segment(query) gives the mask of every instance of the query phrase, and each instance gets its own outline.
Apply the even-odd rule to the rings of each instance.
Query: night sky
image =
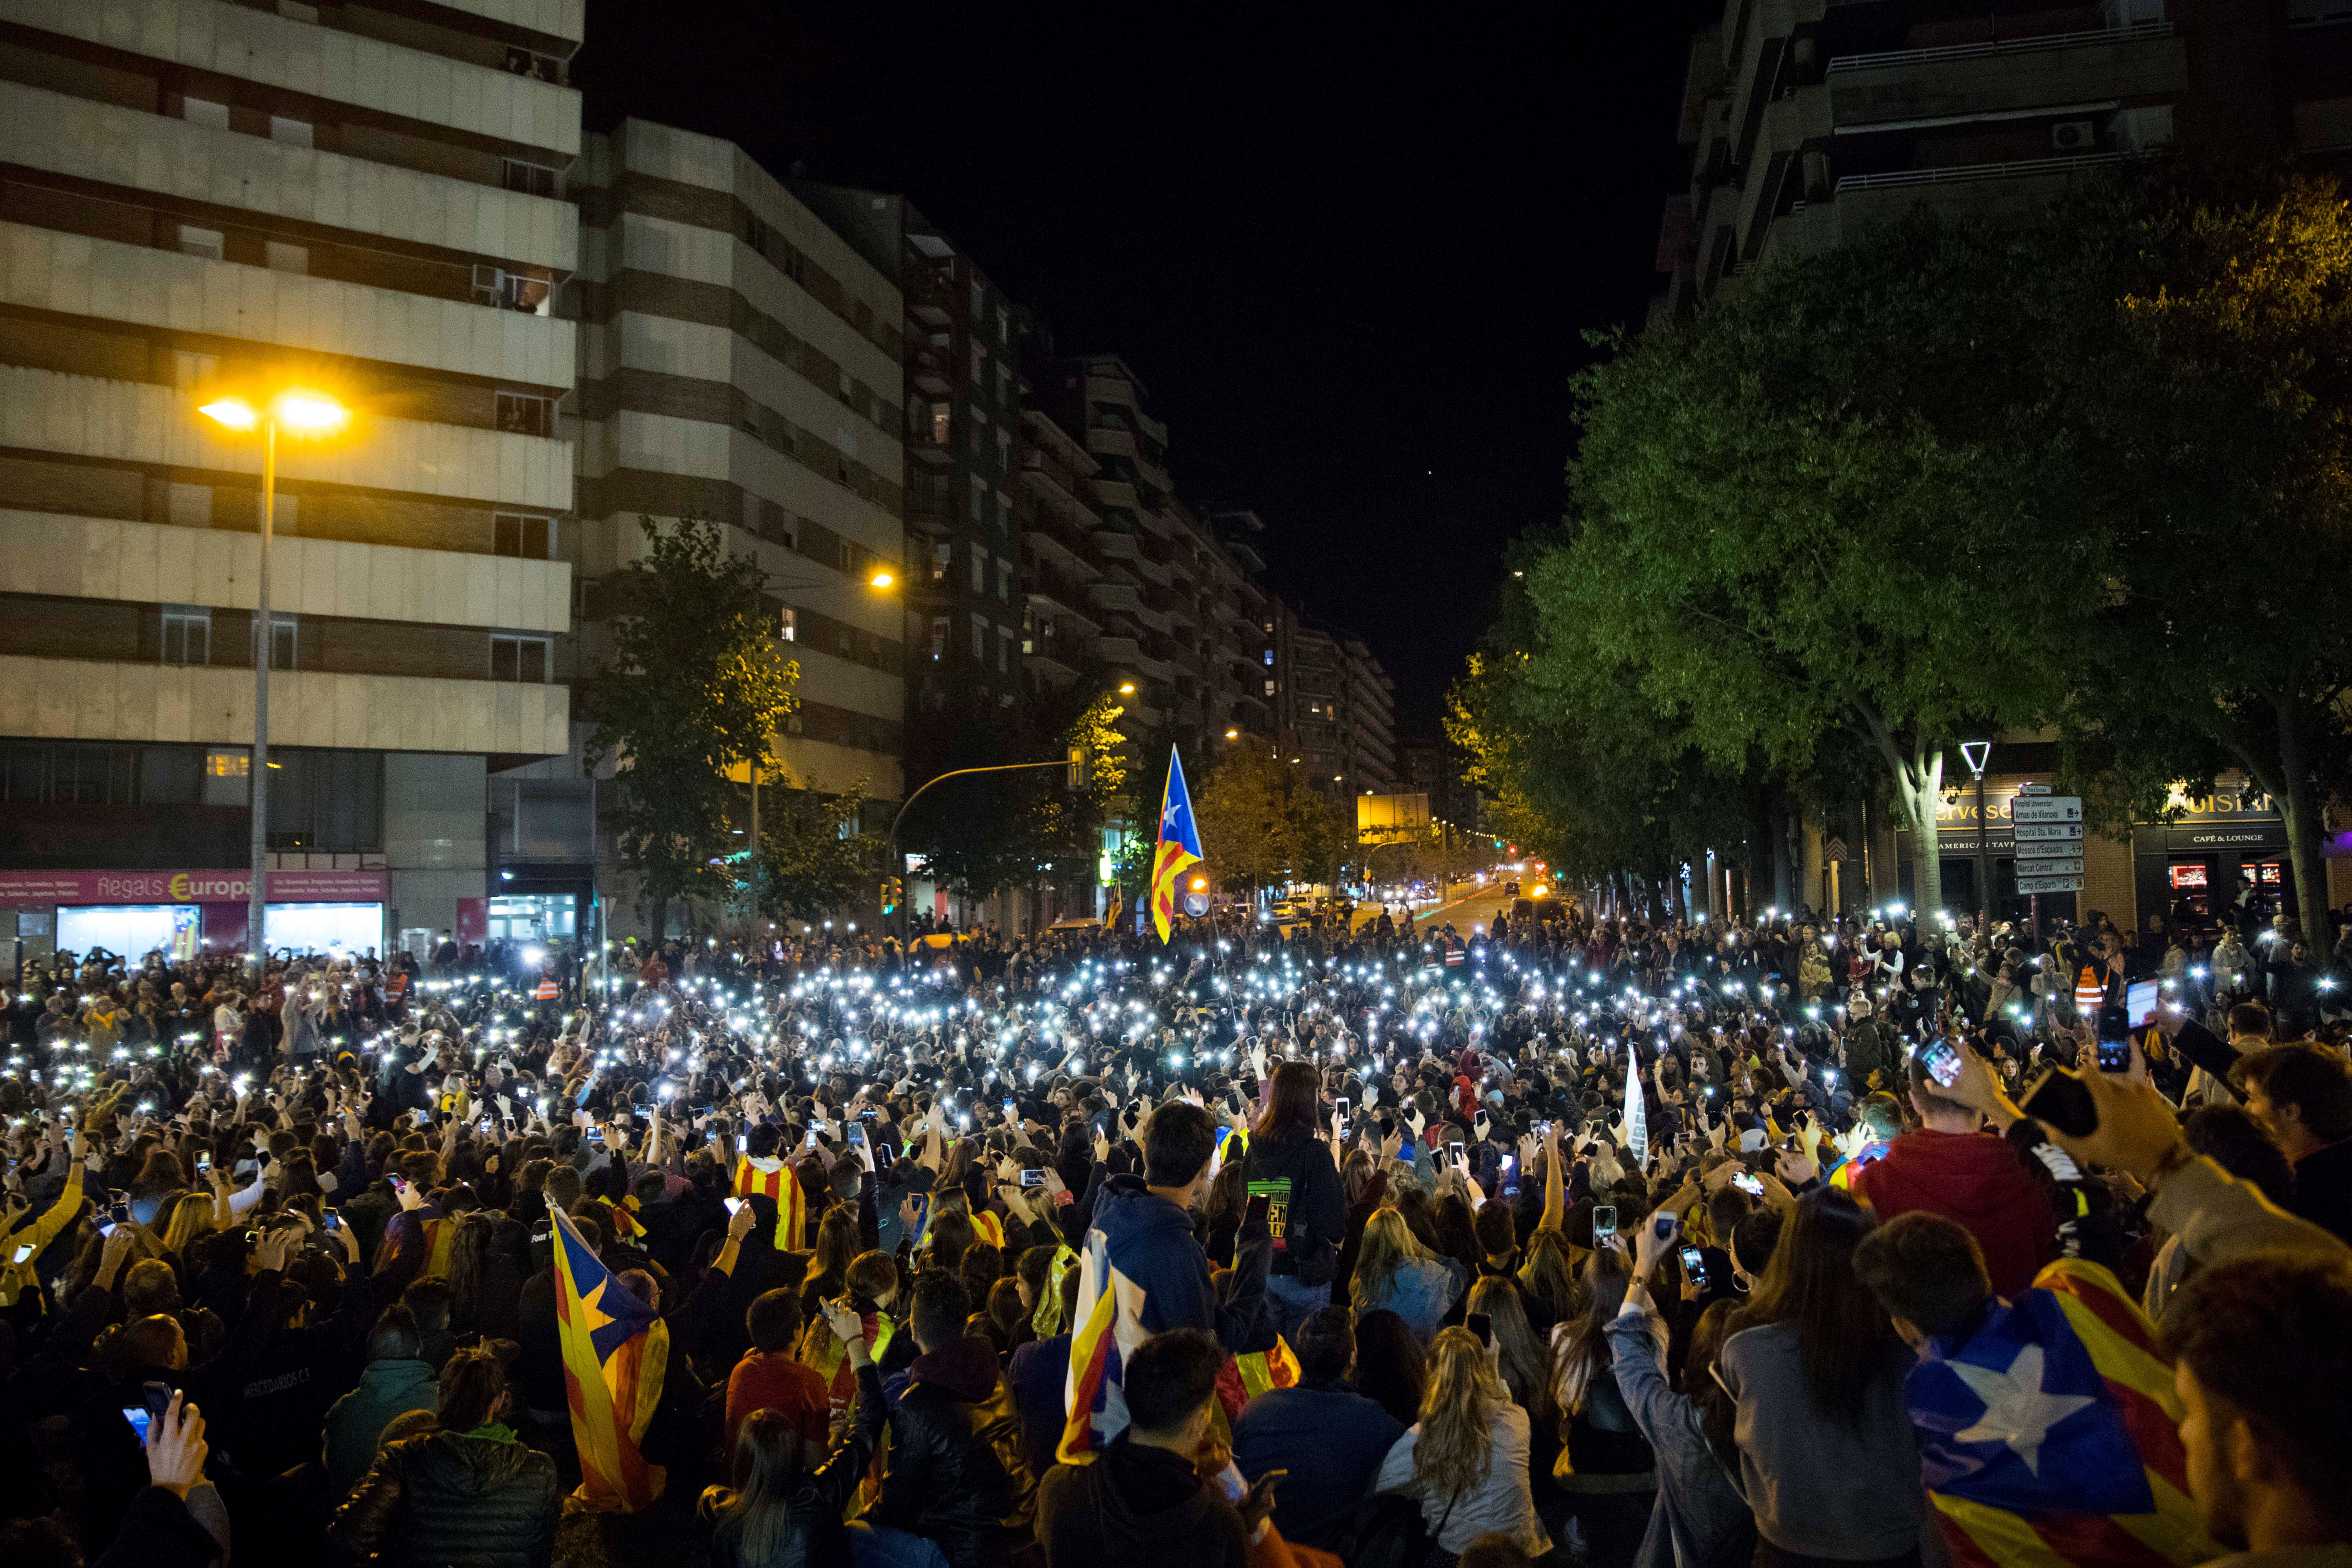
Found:
[[[1664,280],[1653,271],[1661,201],[1687,176],[1673,133],[1689,36],[1707,0],[1375,8],[1030,4],[973,6],[590,0],[588,41],[575,66],[592,129],[633,114],[735,140],[780,176],[797,158],[814,179],[903,192],[1008,292],[1047,318],[1061,353],[1117,352],[1138,372],[1170,434],[1177,492],[1197,509],[1248,507],[1265,520],[1269,585],[1309,616],[1364,637],[1397,680],[1402,732],[1434,734],[1441,694],[1485,625],[1505,542],[1530,522],[1557,515],[1569,441],[1566,378],[1584,359],[1583,329],[1638,321]]]

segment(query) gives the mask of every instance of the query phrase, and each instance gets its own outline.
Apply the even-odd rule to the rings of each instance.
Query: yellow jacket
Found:
[[[43,1252],[79,1215],[83,1194],[84,1160],[69,1155],[69,1172],[66,1186],[57,1202],[30,1226],[16,1230],[0,1218],[0,1308],[14,1307],[26,1289],[38,1290],[36,1267]]]

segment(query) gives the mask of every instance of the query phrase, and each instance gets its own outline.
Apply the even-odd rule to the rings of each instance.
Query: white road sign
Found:
[[[2082,820],[2081,799],[2075,796],[2049,796],[2034,797],[2018,796],[2011,802],[2012,820],[2017,824],[2078,823]]]
[[[2020,894],[2038,894],[2069,892],[2077,892],[2083,889],[2084,880],[2080,875],[2062,876],[2026,876],[2021,875],[2016,882]]]
[[[2014,824],[2012,830],[2015,841],[2021,845],[2032,842],[2079,843],[2084,837],[2083,825],[2079,822],[2057,823],[2026,823]]]
[[[2035,859],[2021,859],[2017,868],[2020,879],[2033,879],[2063,876],[2081,876],[2084,871],[2084,861],[2078,855],[2068,858]]]

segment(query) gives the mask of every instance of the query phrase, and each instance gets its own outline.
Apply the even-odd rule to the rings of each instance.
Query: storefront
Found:
[[[1996,920],[2025,920],[2034,908],[2033,898],[2019,892],[2012,806],[2023,784],[2047,788],[2047,775],[2010,775],[1987,779],[1982,794],[1983,817],[1980,847],[1978,791],[1972,783],[1945,789],[1937,805],[1937,850],[1944,905],[1952,910],[1971,910],[1986,907],[1978,887],[1979,853],[1990,879],[1990,909]],[[2078,895],[2069,892],[2042,894],[2038,907],[2044,921],[2075,920]],[[1906,903],[1916,899],[1910,832],[1899,825],[1895,836],[1903,895]]]
[[[2239,790],[2225,783],[2207,796],[2176,796],[2171,804],[2181,812],[2179,821],[2136,826],[2133,832],[2135,886],[2141,923],[2158,914],[2190,930],[2211,931],[2221,924],[2267,921],[2282,909],[2292,908],[2293,874],[2284,824],[2271,797],[2250,788]]]
[[[136,961],[151,950],[186,959],[204,950],[241,947],[247,937],[250,879],[247,871],[203,869],[138,871],[0,871],[0,907],[50,910],[54,949],[84,953],[99,946]],[[267,873],[268,933],[272,951],[359,953],[383,950],[388,872],[282,870]]]

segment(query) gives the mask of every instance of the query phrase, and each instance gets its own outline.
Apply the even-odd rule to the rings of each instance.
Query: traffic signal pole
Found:
[[[904,800],[893,816],[886,840],[886,888],[896,882],[900,889],[897,915],[898,932],[903,952],[910,932],[910,920],[903,893],[904,865],[897,847],[898,829],[913,804],[935,785],[951,778],[1053,767],[1067,769],[1069,789],[1074,793],[1085,787],[1090,774],[1091,763],[1084,748],[1073,746],[1064,759],[950,770],[927,781]]]

